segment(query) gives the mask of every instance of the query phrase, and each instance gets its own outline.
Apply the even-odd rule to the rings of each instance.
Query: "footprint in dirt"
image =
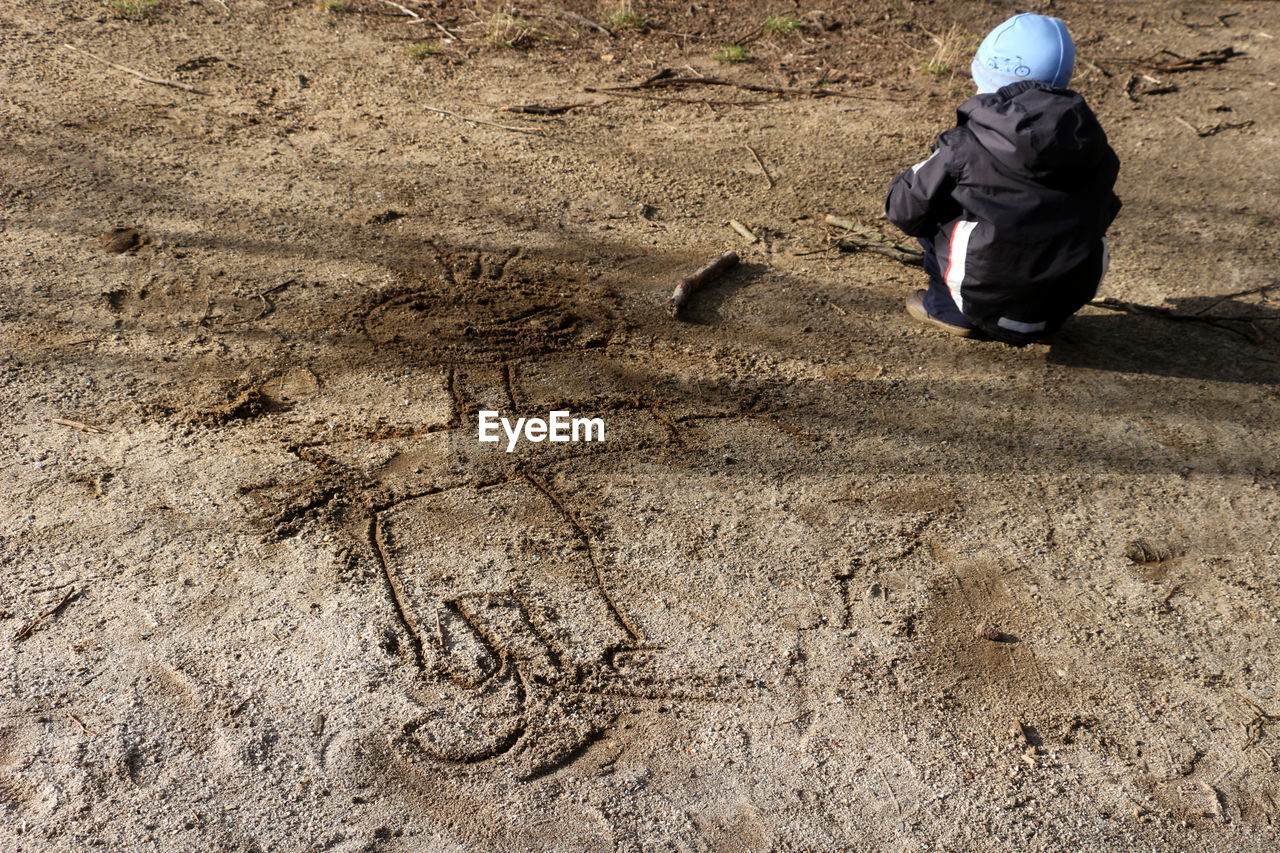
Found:
[[[538,776],[574,758],[617,714],[618,704],[592,690],[610,675],[610,663],[616,653],[640,647],[639,639],[602,585],[587,540],[535,481],[517,479],[489,487],[467,486],[407,500],[379,513],[375,522],[376,545],[401,618],[426,677],[414,697],[422,712],[404,725],[398,746],[407,759],[426,758],[456,766],[500,764],[519,777]]]

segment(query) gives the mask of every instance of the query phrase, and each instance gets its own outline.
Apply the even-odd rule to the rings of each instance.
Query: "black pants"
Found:
[[[918,238],[923,251],[923,267],[929,278],[928,288],[924,297],[924,306],[931,317],[949,324],[973,329],[974,324],[960,311],[944,282],[932,241],[926,238]]]

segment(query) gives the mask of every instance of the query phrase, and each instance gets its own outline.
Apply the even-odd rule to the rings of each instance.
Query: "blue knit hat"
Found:
[[[971,73],[980,93],[994,92],[1004,86],[1023,81],[1039,81],[1060,88],[1068,87],[1072,75],[1075,57],[1075,47],[1065,23],[1057,18],[1028,13],[1014,16],[993,29],[982,42],[971,65]]]

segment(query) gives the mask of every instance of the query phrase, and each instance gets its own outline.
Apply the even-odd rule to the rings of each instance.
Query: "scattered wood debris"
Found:
[[[901,247],[893,239],[874,228],[863,225],[854,220],[829,214],[823,220],[829,225],[843,229],[847,232],[835,244],[841,251],[869,251],[911,266],[923,266],[923,253]]]
[[[694,293],[706,284],[719,278],[739,263],[739,257],[736,252],[731,251],[723,254],[712,262],[678,283],[668,302],[670,316],[675,319],[680,319],[680,313]]]

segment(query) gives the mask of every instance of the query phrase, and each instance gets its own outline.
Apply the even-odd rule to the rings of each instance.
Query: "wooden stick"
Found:
[[[737,220],[729,220],[728,225],[750,243],[754,243],[758,241],[757,236],[752,233],[747,227]]]
[[[829,214],[823,219],[827,224],[850,231],[852,236],[846,236],[837,241],[837,247],[843,251],[867,251],[878,254],[911,266],[923,266],[923,253],[901,248],[887,236],[876,229],[860,224],[854,220]]]
[[[917,253],[902,249],[864,242],[855,238],[843,238],[837,241],[836,245],[840,250],[852,252],[865,251],[880,255],[910,266],[923,266],[923,254]]]
[[[63,47],[71,51],[82,55],[118,70],[132,75],[152,84],[175,88],[196,94],[208,96],[210,93],[179,82],[153,77],[136,70],[110,61],[69,44],[64,44]]]
[[[748,91],[782,95],[798,95],[818,98],[825,97],[841,97],[876,100],[902,100],[883,96],[868,95],[826,88],[818,89],[805,89],[777,87],[746,83],[711,77],[670,77],[661,79],[634,84],[603,88],[603,92],[688,85],[709,85],[733,87]]]
[[[413,19],[422,20],[422,17],[410,9],[392,0],[382,0],[383,3],[397,9]]]
[[[59,418],[54,418],[52,423],[71,427],[80,431],[95,434],[103,434],[108,431],[99,427],[72,420]]]
[[[544,138],[554,138],[543,134],[521,128],[509,126],[467,116],[447,110],[424,105],[418,106],[423,109],[474,124],[484,125],[513,132]]]
[[[767,189],[772,189],[775,185],[774,180],[770,174],[759,154],[750,146],[745,146],[749,153],[751,153],[759,167],[763,176],[767,180]]]
[[[1091,301],[1089,305],[1108,310],[1138,315],[1157,317],[1173,321],[1201,323],[1238,336],[1250,343],[1258,344],[1257,335],[1251,336],[1240,330],[1225,324],[1232,322],[1247,322],[1255,318],[1241,317],[1203,316],[1195,314],[1178,313],[1165,306],[1150,306],[1107,297],[1102,299]]]
[[[661,97],[629,91],[606,90],[590,87],[584,87],[585,92],[605,95],[609,97],[621,97],[654,101],[661,103],[674,103],[717,106],[757,106],[770,103],[770,101],[763,99],[752,101],[731,101],[670,97]]]
[[[75,715],[66,711],[66,715],[69,720],[77,724],[84,734],[91,737],[96,737],[97,733],[92,731]]]
[[[573,103],[558,105],[528,104],[518,104],[501,107],[503,111],[522,114],[555,116],[560,115],[574,109],[596,106],[595,104],[585,103]]]
[[[43,622],[59,613],[76,593],[76,588],[72,587],[55,605],[31,620],[16,633],[15,640],[23,640],[33,632]]]
[[[584,16],[562,9],[556,9],[562,16],[583,26],[601,33],[611,38],[615,37],[614,32],[608,28]]]
[[[692,295],[704,285],[719,278],[739,263],[739,257],[736,252],[731,251],[723,254],[714,261],[700,269],[692,275],[680,281],[674,290],[668,304],[670,316],[675,319],[679,319],[680,313]]]

